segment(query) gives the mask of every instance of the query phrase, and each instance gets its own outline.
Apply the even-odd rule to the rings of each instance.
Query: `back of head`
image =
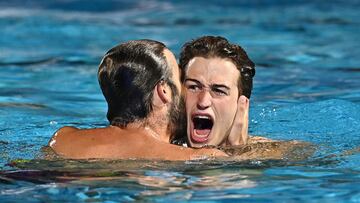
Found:
[[[99,83],[108,105],[107,117],[111,125],[115,125],[123,127],[132,122],[146,118],[152,110],[152,103],[153,89],[160,80],[166,81],[170,78],[170,74],[163,51],[166,48],[164,44],[151,40],[136,40],[123,43],[109,50],[103,58],[98,71],[98,77]]]
[[[253,78],[255,74],[255,65],[247,55],[245,51],[238,45],[229,43],[227,39],[217,36],[204,36],[184,44],[180,56],[180,62],[179,66],[181,70],[181,80],[184,81],[186,69],[188,65],[189,61],[195,57],[214,58],[222,58],[231,60],[235,65],[240,72],[240,77],[238,83],[239,92],[249,98],[250,98],[252,89]]]

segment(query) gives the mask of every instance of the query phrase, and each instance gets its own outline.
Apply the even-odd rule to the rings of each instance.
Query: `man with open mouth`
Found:
[[[145,39],[146,40],[134,40],[122,43],[110,49],[104,56],[99,66],[98,74],[99,84],[108,105],[107,117],[110,125],[104,128],[82,129],[68,126],[60,128],[49,141],[49,147],[58,155],[63,158],[80,159],[145,159],[168,160],[189,160],[202,158],[223,157],[228,156],[223,152],[216,149],[192,149],[169,144],[172,135],[178,131],[176,123],[183,123],[177,120],[182,117],[182,107],[181,88],[179,68],[174,55],[163,43],[157,41]]]
[[[204,36],[187,43],[183,47],[180,56],[181,79],[184,87],[186,108],[187,128],[187,141],[190,146],[197,148],[205,146],[226,146],[246,144],[248,141],[248,122],[249,100],[251,94],[253,79],[255,72],[255,65],[240,46],[229,43],[224,37]]]

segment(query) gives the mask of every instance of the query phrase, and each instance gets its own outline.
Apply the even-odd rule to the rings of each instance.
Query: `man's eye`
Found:
[[[188,85],[187,88],[188,89],[191,91],[195,92],[200,90],[200,87],[196,85]]]

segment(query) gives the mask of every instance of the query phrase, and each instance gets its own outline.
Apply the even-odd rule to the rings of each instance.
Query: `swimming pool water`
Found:
[[[360,17],[358,1],[285,1],[281,0],[243,1],[138,1],[112,0],[87,2],[82,0],[62,1],[14,1],[0,2],[0,147],[0,202],[22,201],[35,202],[64,201],[69,202],[81,201],[112,202],[148,201],[153,202],[181,201],[202,202],[220,201],[271,202],[313,201],[318,202],[360,202],[360,169],[359,165],[360,125]],[[274,139],[307,141],[315,144],[318,148],[313,156],[303,161],[258,161],[238,162],[204,161],[178,162],[124,161],[103,162],[49,161],[37,160],[40,150],[59,127],[66,125],[87,128],[106,126],[106,104],[98,85],[96,76],[97,66],[103,54],[117,43],[132,39],[150,38],[161,41],[177,54],[184,42],[202,35],[220,35],[243,46],[257,66],[250,111],[250,133]],[[7,164],[17,159],[34,160],[14,166]]]

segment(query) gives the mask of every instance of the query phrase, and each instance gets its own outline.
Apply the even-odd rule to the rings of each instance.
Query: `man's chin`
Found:
[[[191,148],[201,148],[205,147],[205,144],[192,143],[190,142],[189,144]]]
[[[189,143],[189,146],[193,148],[202,148],[208,146],[207,142],[196,142],[190,138],[188,136],[189,141],[190,139]]]

